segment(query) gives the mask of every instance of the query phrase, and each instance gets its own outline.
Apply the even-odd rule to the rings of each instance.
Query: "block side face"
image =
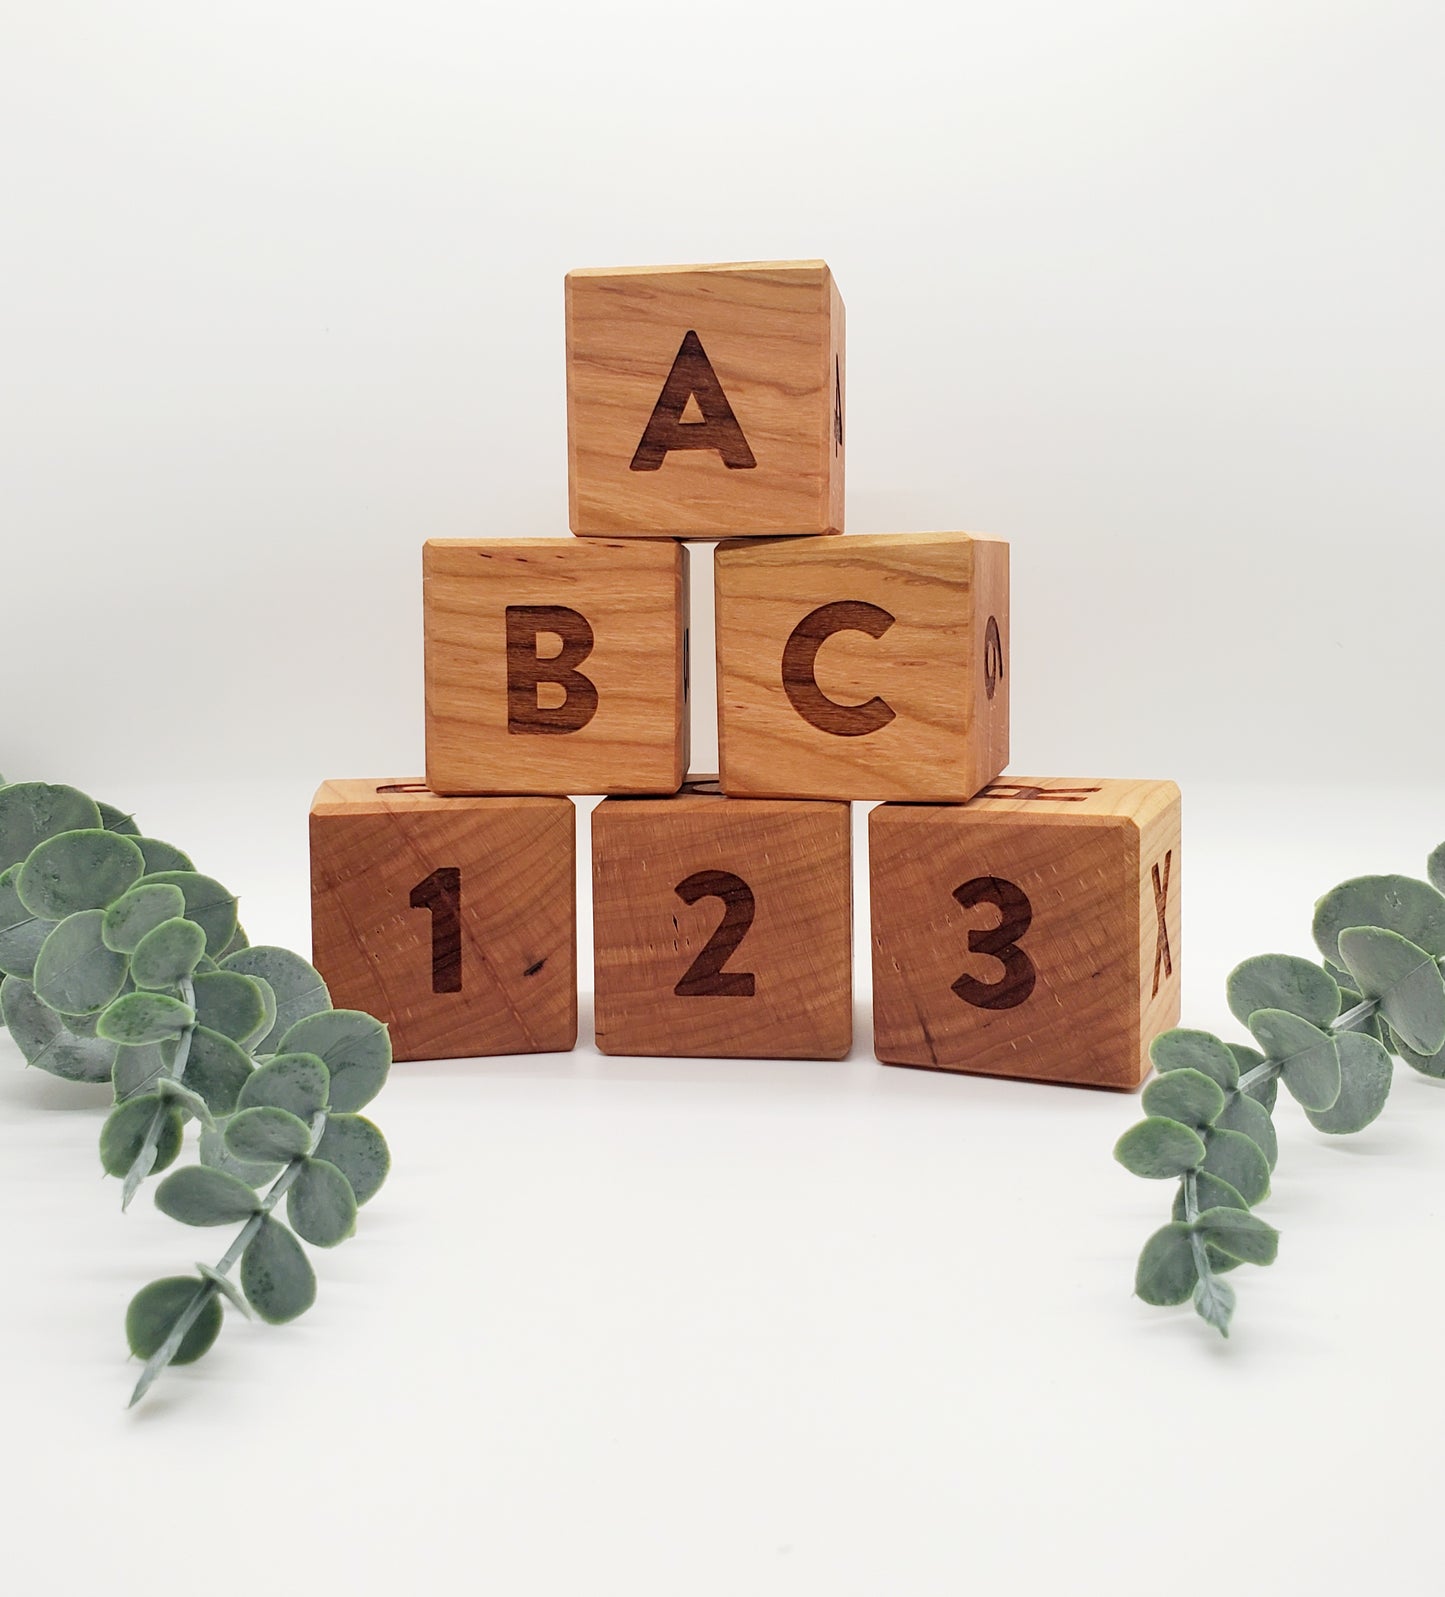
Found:
[[[846,805],[777,808],[764,815],[726,799],[662,801],[651,807],[608,800],[593,813],[593,853],[596,1029],[599,1049],[616,1054],[767,1058],[838,1058],[848,1053],[852,1040],[850,827]]]
[[[835,280],[829,272],[827,282],[829,301],[829,347],[826,352],[823,377],[825,392],[831,396],[827,402],[828,420],[823,439],[824,456],[821,474],[824,482],[824,500],[820,519],[829,531],[845,532],[846,411],[847,381],[845,308]]]
[[[313,955],[337,1006],[364,1009],[390,1025],[398,1060],[564,1050],[576,1043],[575,809],[566,799],[523,804],[501,799],[490,810],[466,807],[311,817]]]
[[[829,275],[821,263],[781,266],[764,263],[737,267],[570,274],[568,285],[569,452],[572,532],[585,537],[726,537],[743,531],[793,536],[826,532],[827,479],[821,468],[825,418],[831,422],[831,384],[826,394],[821,365],[830,342]]]
[[[798,543],[731,544],[718,549],[716,597],[721,777],[727,792],[741,796],[967,800],[994,769],[989,755],[978,751],[973,685],[983,670],[983,636],[976,620],[974,542],[967,534],[898,535]]]
[[[1137,1084],[1139,1049],[1137,895],[1128,830],[1103,821],[1056,826],[1046,817],[992,815],[953,809],[887,806],[874,812],[870,828],[875,1050],[882,1062],[1124,1089]]]
[[[1148,1049],[1155,1036],[1179,1023],[1182,1004],[1182,805],[1179,790],[1171,781],[1148,784],[1152,791],[1140,806],[1144,819],[1137,832],[1140,948],[1139,961],[1141,1021],[1141,1050],[1138,1079],[1142,1082],[1150,1072]]]
[[[427,783],[439,793],[582,793],[675,790],[685,768],[686,726],[684,674],[686,607],[684,553],[677,545],[561,540],[433,542],[426,547],[425,574]]]
[[[1006,768],[1009,759],[1011,678],[1010,571],[1008,543],[994,539],[978,539],[974,541],[973,634],[982,639],[981,655],[972,680],[972,722],[969,746],[971,759],[970,784],[977,790],[985,787]]]

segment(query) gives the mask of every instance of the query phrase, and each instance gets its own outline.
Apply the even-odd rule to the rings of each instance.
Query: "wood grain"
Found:
[[[1130,1089],[1149,1075],[1148,1045],[1156,1034],[1177,1022],[1180,1010],[1180,796],[1172,782],[1006,778],[963,806],[883,804],[869,815],[875,1053],[885,1063]]]
[[[318,790],[310,814],[313,956],[337,1007],[363,1009],[389,1024],[395,1057],[400,1060],[567,1050],[575,1046],[577,1027],[575,860],[575,808],[567,798],[444,798],[429,792],[415,779],[328,781]]]
[[[571,529],[579,536],[717,538],[751,534],[790,535],[834,533],[843,530],[845,360],[843,303],[829,269],[821,260],[572,271],[566,279],[566,342]],[[736,435],[709,411],[710,380],[680,413],[670,389],[696,374],[710,375],[738,431]],[[674,447],[659,460],[651,440],[668,432],[680,443],[687,427],[699,429],[691,443],[718,443],[720,447]]]
[[[443,794],[563,794],[676,792],[685,774],[687,754],[687,551],[679,545],[608,540],[429,540],[424,549],[427,782]]]
[[[700,778],[675,797],[646,800],[607,798],[592,815],[596,1032],[598,1049],[608,1054],[768,1058],[841,1058],[852,1041],[851,846],[849,807],[841,803],[741,800],[720,796],[714,779]]]
[[[722,785],[730,795],[869,799],[967,800],[1007,763],[1009,716],[1009,545],[963,533],[933,532],[806,540],[728,541],[715,552],[719,742]]]

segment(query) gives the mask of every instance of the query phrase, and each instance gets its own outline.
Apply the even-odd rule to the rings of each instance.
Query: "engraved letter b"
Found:
[[[594,646],[593,628],[582,614],[563,605],[509,606],[506,611],[506,637],[508,732],[516,734],[563,734],[578,731],[592,719],[598,707],[598,691],[593,681],[575,668],[590,655]],[[538,704],[538,685],[545,683],[561,686],[564,699],[559,706],[544,708]],[[561,651],[550,659],[538,656],[537,639],[544,633],[556,634],[562,641]]]

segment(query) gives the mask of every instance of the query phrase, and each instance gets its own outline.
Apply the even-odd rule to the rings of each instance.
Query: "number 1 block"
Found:
[[[875,1053],[885,1063],[1130,1089],[1149,1075],[1148,1043],[1180,1013],[1180,796],[1171,782],[1001,778],[969,803],[952,806],[884,804],[870,814]]]
[[[334,1006],[366,1010],[389,1025],[395,1059],[404,1060],[570,1050],[577,1032],[575,861],[575,808],[568,798],[444,798],[431,793],[419,781],[328,781],[318,790],[310,815],[314,963],[328,984]]]
[[[672,798],[604,800],[593,813],[596,1041],[602,1053],[629,1055],[830,1059],[846,1056],[852,1043],[851,850],[850,808],[846,803],[739,800],[721,796],[715,780],[698,778]]]

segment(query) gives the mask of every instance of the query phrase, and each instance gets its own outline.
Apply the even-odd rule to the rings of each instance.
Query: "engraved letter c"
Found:
[[[878,695],[859,705],[844,705],[825,696],[815,680],[815,662],[820,646],[835,632],[855,630],[878,640],[895,622],[895,617],[877,605],[859,601],[838,601],[816,608],[797,625],[786,642],[782,659],[782,682],[793,708],[809,723],[824,732],[843,737],[862,736],[881,729],[894,719],[896,712]]]

